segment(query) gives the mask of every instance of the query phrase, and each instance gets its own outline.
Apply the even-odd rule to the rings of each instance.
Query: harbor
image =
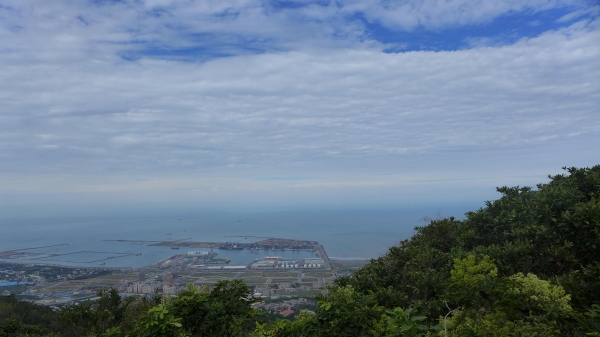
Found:
[[[185,268],[201,270],[230,270],[253,269],[330,269],[330,263],[329,258],[323,246],[316,241],[275,238],[263,238],[263,240],[252,242],[206,242],[177,240],[173,241],[152,242],[150,246],[164,246],[172,249],[187,248],[202,248],[210,250],[190,251],[186,254],[177,254],[159,262],[156,266],[163,268]],[[230,256],[237,251],[247,251],[256,255],[251,262],[247,262],[236,260],[231,264],[232,258],[216,258],[221,253]],[[315,256],[278,256],[286,252],[310,252]],[[271,255],[260,258],[257,255],[263,255],[267,253]]]
[[[172,253],[141,268],[108,268],[105,263],[122,255],[142,257],[142,252],[132,253],[101,251],[80,251],[66,252],[58,250],[68,248],[68,244],[24,248],[0,252],[0,260],[13,261],[4,267],[4,272],[11,282],[2,291],[8,293],[16,290],[20,297],[46,305],[57,306],[93,298],[95,291],[109,287],[115,287],[126,296],[152,294],[158,290],[164,293],[176,294],[190,284],[197,286],[210,286],[221,280],[241,279],[254,290],[255,296],[278,298],[280,296],[314,296],[327,284],[333,281],[340,271],[339,265],[333,268],[323,246],[314,241],[268,238],[253,243],[221,242],[168,241],[144,240],[142,246],[151,249],[162,249],[163,253]],[[66,266],[50,262],[60,257],[83,255],[88,258],[93,254],[109,254],[103,259],[82,260],[80,267]],[[127,247],[140,247],[140,240],[111,240]],[[23,257],[19,252],[30,254]],[[48,250],[56,252],[50,254]]]
[[[19,248],[4,251],[0,251],[0,260],[11,261],[17,263],[35,263],[73,266],[125,268],[137,268],[147,266],[156,265],[158,261],[170,261],[174,265],[183,265],[187,268],[204,269],[217,269],[232,270],[242,268],[267,268],[268,263],[256,263],[262,261],[267,257],[271,258],[276,257],[278,262],[272,265],[272,269],[283,268],[330,268],[330,262],[324,247],[316,241],[275,238],[254,238],[263,240],[252,242],[240,242],[192,241],[192,237],[183,239],[167,240],[108,239],[100,240],[110,245],[111,250],[78,250],[79,246],[73,246],[65,243],[61,244]],[[131,264],[126,262],[134,260],[149,261],[144,264]],[[314,258],[319,259],[318,263],[304,262]]]
[[[187,239],[171,240],[149,243],[153,246],[168,246],[174,248],[179,247],[200,248],[216,248],[226,250],[300,250],[314,251],[319,244],[315,241],[289,239],[277,238],[268,238],[255,242],[206,242],[188,241],[192,238],[185,238]],[[115,241],[129,241],[127,240],[112,240]],[[249,239],[246,235],[245,239]]]

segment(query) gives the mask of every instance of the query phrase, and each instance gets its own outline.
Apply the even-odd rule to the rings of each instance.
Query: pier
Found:
[[[118,239],[104,239],[101,241],[116,242],[122,242],[141,243],[158,243],[163,241],[157,240],[136,240]]]
[[[109,254],[114,255],[105,258],[82,262],[76,261],[66,261],[64,262],[87,263],[92,263],[104,261],[125,256],[132,256],[137,254],[132,253],[114,252],[109,252],[87,251],[76,251],[78,252],[62,253],[57,253],[43,254],[44,256],[27,259],[32,260],[47,259],[53,257],[73,255],[84,253],[105,254]]]
[[[316,250],[317,254],[324,262],[326,268],[330,270],[331,266],[329,258],[323,246],[319,244],[319,245],[316,246]]]
[[[36,247],[32,247],[19,249],[9,250],[12,251],[18,251],[29,250],[45,248],[50,248],[52,247],[65,246],[69,244],[57,244],[55,245],[42,246]]]

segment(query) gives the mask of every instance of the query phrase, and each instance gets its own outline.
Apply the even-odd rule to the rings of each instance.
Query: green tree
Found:
[[[388,319],[387,320],[388,325],[386,329],[385,337],[413,337],[430,336],[431,334],[441,330],[441,325],[429,326],[422,323],[428,318],[425,316],[414,315],[414,309],[410,308],[404,309],[400,308],[396,308],[392,310],[387,310]]]
[[[454,259],[454,266],[450,273],[450,282],[446,285],[447,292],[445,301],[464,308],[473,308],[477,310],[489,310],[494,304],[494,293],[504,291],[501,283],[498,279],[498,269],[488,256],[483,256],[478,262],[475,254],[468,254],[466,258],[462,259]]]
[[[131,330],[135,324],[137,317],[146,312],[150,308],[157,304],[156,300],[149,300],[145,297],[141,298],[132,297],[122,298],[116,289],[112,289],[107,291],[102,290],[97,293],[99,300],[69,305],[62,308],[60,314],[60,322],[70,333],[76,336],[90,335],[94,335],[98,336],[103,334],[109,329],[118,327],[121,334],[122,335]]]
[[[25,336],[34,337],[52,337],[59,336],[58,334],[50,333],[45,332],[41,327],[35,325],[31,325],[25,324],[18,320],[13,318],[8,318],[0,321],[0,337],[27,337]]]
[[[166,308],[162,305],[158,305],[158,306],[151,308],[147,313],[140,316],[132,332],[126,335],[128,337],[185,337],[186,335],[181,323],[181,318],[177,318]]]
[[[38,328],[42,329],[40,333],[64,333],[65,331],[58,323],[58,314],[48,307],[18,300],[13,294],[8,296],[0,296],[0,321],[7,326],[15,326],[15,324],[22,324],[19,326],[34,328]],[[34,334],[33,330],[28,334]]]
[[[315,336],[379,336],[383,335],[385,327],[385,309],[381,306],[379,306],[374,296],[362,294],[356,291],[351,285],[344,287],[332,287],[328,289],[329,293],[325,296],[317,295],[317,301],[318,305],[315,318],[315,325],[311,328],[315,331]]]
[[[217,337],[238,336],[245,336],[255,329],[256,323],[262,316],[258,310],[252,308],[251,304],[260,300],[251,296],[251,290],[239,280],[233,281],[219,281],[211,291],[200,291],[197,287],[190,286],[173,301],[170,307],[174,315],[182,319],[183,328],[192,336],[213,336]]]
[[[315,314],[304,310],[293,319],[295,320],[280,319],[270,323],[258,323],[254,332],[250,334],[250,337],[310,337],[315,333],[314,326]]]

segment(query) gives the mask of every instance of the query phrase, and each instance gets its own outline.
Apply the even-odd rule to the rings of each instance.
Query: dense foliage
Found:
[[[372,293],[380,305],[388,307],[412,307],[431,318],[445,317],[449,312],[446,328],[448,335],[497,336],[538,334],[542,336],[561,335],[583,335],[599,331],[598,320],[600,297],[600,165],[592,168],[567,168],[568,174],[551,176],[549,183],[538,185],[536,190],[527,187],[497,188],[502,195],[499,200],[486,202],[486,207],[467,214],[463,222],[453,218],[436,220],[425,226],[416,229],[416,234],[409,240],[402,241],[399,246],[392,247],[386,255],[374,260],[351,277],[337,280],[339,286],[350,285],[359,292],[365,294]]]
[[[14,295],[0,297],[0,337],[11,336],[16,336],[20,334],[27,334],[31,336],[41,335],[52,332],[59,332],[63,331],[62,327],[59,325],[58,318],[59,315],[50,308],[22,301],[18,301]]]
[[[65,331],[53,327],[39,315],[40,321],[5,315],[1,305],[0,336],[33,336],[51,332],[61,332],[63,336],[248,336],[256,337],[317,336],[600,336],[600,165],[592,168],[568,168],[566,174],[549,177],[550,183],[538,185],[536,189],[525,187],[500,187],[501,198],[474,212],[467,213],[465,220],[450,218],[434,220],[426,226],[417,228],[414,236],[389,249],[387,254],[372,261],[352,276],[337,279],[326,295],[318,296],[316,312],[304,311],[293,319],[268,322],[250,305],[256,300],[241,281],[222,281],[211,290],[190,287],[175,298],[137,299],[121,299],[115,291],[102,292],[98,302],[64,308],[60,315]]]

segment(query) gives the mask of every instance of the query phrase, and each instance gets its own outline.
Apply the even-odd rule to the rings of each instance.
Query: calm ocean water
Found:
[[[168,247],[160,247],[137,243],[105,241],[118,239],[135,240],[169,240],[190,238],[194,241],[223,242],[250,242],[262,240],[254,237],[272,237],[315,240],[323,244],[330,257],[345,259],[355,258],[366,259],[373,258],[385,253],[389,247],[413,235],[413,227],[425,225],[424,216],[434,217],[438,214],[462,218],[465,212],[475,208],[471,207],[453,207],[444,209],[428,208],[397,210],[339,211],[304,211],[261,213],[211,213],[176,216],[94,217],[36,218],[32,217],[0,218],[0,251],[33,248],[22,252],[61,254],[57,256],[36,255],[21,259],[9,259],[4,261],[57,264],[90,267],[99,267],[103,261],[106,267],[139,267],[151,264],[177,253],[186,253],[188,249],[173,250]],[[313,257],[313,252],[261,251],[257,254],[252,254],[248,251],[232,251],[218,250],[219,257],[232,259],[232,264],[245,264],[263,256],[301,257]]]

